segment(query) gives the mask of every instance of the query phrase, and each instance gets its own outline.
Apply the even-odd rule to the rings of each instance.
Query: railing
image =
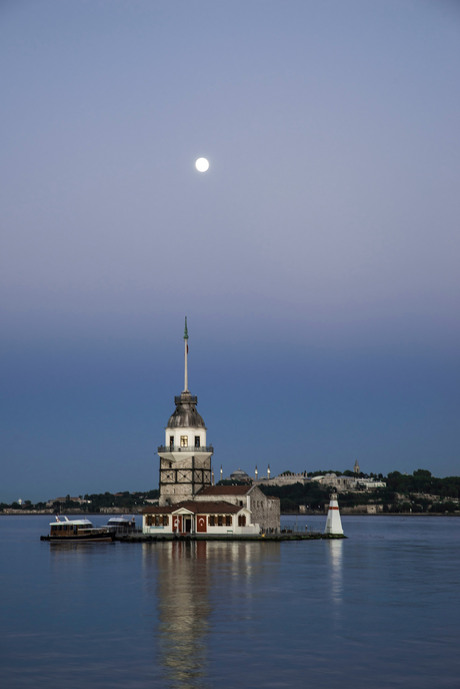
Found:
[[[205,452],[209,452],[213,453],[213,446],[211,445],[209,446],[198,446],[200,447],[192,446],[158,446],[158,453],[175,452],[198,453]]]
[[[197,403],[197,396],[192,396],[189,392],[187,396],[183,398],[182,396],[175,396],[174,400],[176,406],[179,404],[183,403],[187,403],[196,405]]]

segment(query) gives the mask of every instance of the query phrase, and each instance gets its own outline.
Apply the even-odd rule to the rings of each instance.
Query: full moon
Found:
[[[200,157],[195,161],[195,165],[196,169],[200,172],[206,172],[209,168],[209,162],[206,158],[202,157]]]

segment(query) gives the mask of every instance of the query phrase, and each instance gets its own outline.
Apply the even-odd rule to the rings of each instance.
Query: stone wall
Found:
[[[258,524],[263,531],[278,532],[280,529],[280,503],[279,498],[275,498],[265,495],[256,485],[250,492],[249,498],[250,500],[250,508],[252,515],[252,522]]]
[[[193,499],[196,493],[203,488],[211,485],[211,459],[209,455],[201,456],[198,454],[193,457],[186,458],[179,460],[172,460],[160,458],[160,490],[159,505],[163,506],[169,504],[174,504],[186,500]]]

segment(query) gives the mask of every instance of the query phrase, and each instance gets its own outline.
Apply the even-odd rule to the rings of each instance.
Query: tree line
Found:
[[[455,476],[443,478],[435,478],[429,470],[418,469],[411,474],[403,474],[397,471],[391,472],[386,477],[381,474],[377,475],[358,474],[357,478],[377,478],[386,482],[386,487],[373,490],[354,490],[340,491],[339,502],[341,507],[357,508],[359,506],[380,505],[383,513],[432,513],[437,514],[454,513],[460,511],[460,477]],[[298,512],[303,508],[308,512],[323,511],[329,499],[331,487],[314,482],[298,483],[282,486],[260,486],[264,493],[280,498],[281,512]],[[328,471],[339,476],[354,476],[353,472]],[[313,472],[307,476],[317,476],[327,472]]]
[[[430,471],[423,469],[417,469],[411,474],[403,474],[398,471],[390,472],[386,477],[381,474],[358,474],[356,478],[376,478],[386,482],[386,487],[371,491],[365,490],[353,490],[341,491],[339,495],[339,506],[354,508],[371,504],[382,505],[382,512],[391,513],[397,512],[430,513],[452,513],[460,511],[460,477],[456,476],[437,478]],[[68,494],[64,499],[33,504],[30,500],[10,504],[0,503],[0,511],[11,509],[29,511],[51,510],[55,512],[75,511],[95,513],[112,508],[129,512],[133,510],[137,511],[159,497],[159,489],[154,489],[149,491],[139,492],[122,491],[114,494],[109,492],[86,494],[75,500]],[[263,493],[280,498],[281,512],[298,512],[303,509],[309,512],[324,511],[324,506],[328,503],[331,487],[314,481],[280,486],[259,484]],[[327,472],[319,471],[308,473],[309,478],[327,473],[334,473],[338,476],[355,477],[354,473],[350,471],[343,472],[331,470]],[[292,473],[287,471],[283,475],[288,475]]]

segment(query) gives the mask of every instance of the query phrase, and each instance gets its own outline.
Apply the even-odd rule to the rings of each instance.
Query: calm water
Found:
[[[399,687],[409,689],[460,688],[460,518],[342,517],[348,540],[287,543],[105,544],[51,545],[38,539],[48,528],[49,517],[0,517],[1,565],[0,608],[1,613],[0,680],[4,688],[129,689],[222,689],[239,687],[352,689]],[[324,528],[325,518],[297,518],[298,527]]]

